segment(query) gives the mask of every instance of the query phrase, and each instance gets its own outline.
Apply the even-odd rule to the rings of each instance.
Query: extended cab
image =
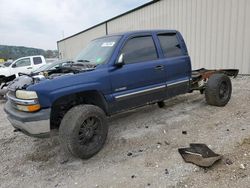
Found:
[[[190,58],[183,37],[178,31],[172,30],[153,30],[148,31],[140,31],[123,33],[106,36],[93,40],[76,58],[74,62],[68,65],[42,75],[38,77],[24,76],[17,78],[9,87],[8,100],[5,106],[5,110],[12,125],[17,129],[29,135],[37,137],[48,136],[52,129],[59,129],[59,135],[62,147],[67,151],[81,158],[89,158],[98,152],[103,146],[107,137],[108,129],[107,116],[120,112],[145,105],[158,103],[160,107],[164,106],[164,100],[178,95],[183,94],[197,90],[205,94],[207,103],[211,105],[220,106],[225,106],[230,99],[232,90],[231,81],[228,76],[237,76],[239,70],[209,70],[203,69],[192,71]]]

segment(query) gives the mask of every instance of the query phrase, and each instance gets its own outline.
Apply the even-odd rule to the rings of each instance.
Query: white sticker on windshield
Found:
[[[100,46],[103,47],[110,47],[114,46],[115,42],[105,42]]]

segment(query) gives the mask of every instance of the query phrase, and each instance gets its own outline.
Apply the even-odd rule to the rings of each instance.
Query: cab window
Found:
[[[19,60],[12,66],[15,67],[21,67],[30,66],[31,64],[30,58],[27,58]]]
[[[41,57],[34,57],[33,59],[34,65],[37,65],[42,63],[42,61]]]
[[[181,56],[183,55],[180,44],[177,37],[176,33],[168,33],[164,34],[158,34],[158,36],[162,50],[163,50],[164,56],[168,58]]]
[[[128,64],[142,62],[148,61],[155,60],[158,58],[155,46],[153,40],[151,36],[142,36],[138,37],[135,37],[127,41],[121,52],[122,53],[124,54],[124,60],[125,64]]]

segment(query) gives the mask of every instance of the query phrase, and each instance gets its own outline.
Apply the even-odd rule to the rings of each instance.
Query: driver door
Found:
[[[136,36],[131,38],[127,40],[120,53],[124,55],[124,63],[125,63],[122,67],[118,67],[111,72],[111,78],[112,90],[113,96],[115,101],[112,107],[115,112],[143,105],[146,103],[156,101],[165,98],[166,94],[166,82],[165,68],[163,63],[159,60],[157,50],[154,43],[153,37],[149,33],[149,35]]]
[[[23,58],[25,59],[21,59],[17,61],[12,65],[11,70],[11,75],[15,74],[16,76],[19,73],[24,73],[28,74],[31,73],[32,69],[31,61],[30,58]]]

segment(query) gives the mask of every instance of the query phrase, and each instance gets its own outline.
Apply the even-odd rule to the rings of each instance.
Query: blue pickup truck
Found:
[[[53,129],[59,129],[59,137],[63,148],[68,152],[83,159],[89,158],[101,150],[105,142],[108,131],[108,124],[107,117],[130,109],[140,107],[149,104],[158,104],[160,108],[164,106],[164,100],[168,99],[175,96],[199,90],[201,94],[205,93],[205,97],[208,104],[216,106],[225,106],[230,99],[232,88],[230,77],[236,77],[239,70],[231,69],[211,70],[201,69],[192,71],[191,66],[191,61],[182,35],[178,31],[172,30],[149,30],[147,31],[138,31],[121,33],[105,36],[94,40],[77,56],[73,62],[64,66],[41,74],[20,76],[9,85],[7,96],[8,100],[5,106],[5,111],[11,124],[16,129],[28,135],[36,137],[48,137]]]

